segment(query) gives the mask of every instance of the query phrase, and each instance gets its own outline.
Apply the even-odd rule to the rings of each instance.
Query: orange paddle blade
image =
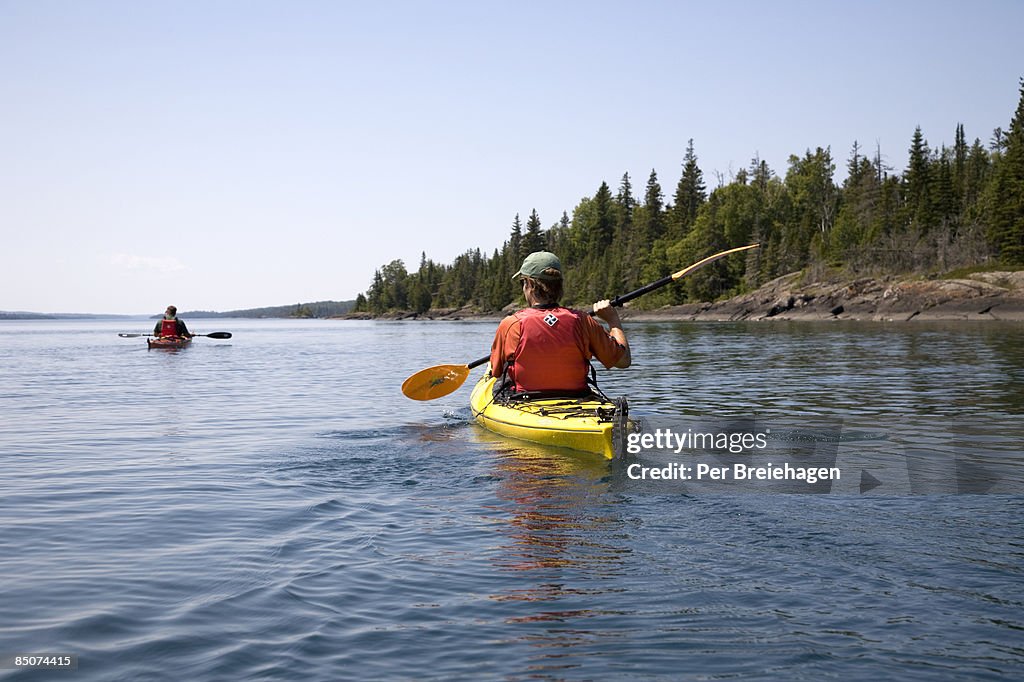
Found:
[[[422,401],[432,400],[450,394],[456,390],[464,383],[470,372],[469,365],[439,365],[422,370],[406,379],[402,386],[402,392],[409,398]]]

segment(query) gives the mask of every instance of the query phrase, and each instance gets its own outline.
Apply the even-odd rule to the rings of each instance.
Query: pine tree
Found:
[[[593,221],[588,230],[588,258],[601,254],[611,245],[614,234],[614,226],[612,210],[612,198],[610,190],[606,182],[602,182],[594,198],[594,210]]]
[[[752,159],[749,169],[750,186],[754,192],[756,204],[750,235],[748,242],[762,244],[761,248],[746,251],[745,263],[744,282],[748,288],[753,288],[770,278],[765,271],[767,261],[764,256],[767,242],[772,233],[776,219],[774,215],[778,203],[778,197],[782,192],[783,188],[765,161],[756,156]]]
[[[1002,263],[1010,265],[1024,265],[1024,77],[1020,82],[1020,100],[1008,132],[1004,135],[1002,152],[995,165],[993,178],[989,190],[989,238]]]
[[[517,213],[515,217],[511,231],[509,243],[510,257],[513,262],[520,262],[529,253],[524,253],[523,246],[523,232],[519,214]]]
[[[652,169],[647,182],[644,198],[645,220],[640,227],[640,240],[641,244],[648,247],[656,240],[662,237],[665,231],[664,198],[661,187],[658,181],[656,170]]]
[[[932,220],[931,204],[930,150],[927,142],[924,138],[920,126],[916,126],[912,139],[912,143],[909,152],[909,165],[904,177],[908,226],[912,226],[919,232],[925,232],[930,228]]]
[[[374,314],[381,314],[387,310],[384,298],[384,280],[381,272],[379,269],[374,272],[373,280],[367,294],[367,309]]]
[[[938,224],[948,226],[957,222],[958,205],[954,180],[955,151],[948,150],[944,146],[937,160],[932,165],[934,170],[931,194],[931,207],[929,213]]]
[[[533,209],[528,219],[526,232],[522,239],[522,252],[524,256],[537,251],[545,250],[546,246],[546,239],[541,230],[541,221],[537,213],[536,209]]]
[[[692,228],[697,216],[697,212],[707,199],[706,189],[703,179],[703,174],[698,165],[692,137],[688,142],[683,164],[683,173],[678,183],[674,197],[672,220],[673,237],[678,238],[685,237]]]
[[[615,198],[615,204],[618,209],[618,216],[616,221],[615,234],[615,239],[624,242],[633,231],[634,211],[637,202],[632,193],[632,188],[630,178],[628,172],[622,176],[619,189]]]
[[[964,131],[964,127],[961,123],[956,126],[955,140],[953,149],[952,178],[954,192],[958,207],[961,213],[965,210],[965,190],[967,165],[969,152]]]
[[[992,167],[992,162],[989,151],[984,147],[980,138],[976,138],[968,152],[964,179],[963,200],[963,210],[970,216],[978,211],[982,193],[990,178]]]

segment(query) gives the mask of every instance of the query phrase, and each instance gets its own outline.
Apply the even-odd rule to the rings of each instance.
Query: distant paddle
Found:
[[[402,386],[402,392],[409,398],[421,401],[429,401],[452,393],[464,383],[471,370],[489,361],[489,355],[465,365],[448,364],[431,367],[420,371],[406,379]],[[679,271],[612,300],[610,305],[619,306],[638,297],[672,283],[721,258],[739,252],[757,248],[760,244],[753,244],[723,251],[703,259]]]
[[[232,334],[228,332],[216,332],[208,334],[193,334],[193,336],[200,337],[207,337],[215,339],[228,339],[232,338]],[[119,333],[118,336],[124,338],[151,337],[158,336],[154,334],[138,333]]]

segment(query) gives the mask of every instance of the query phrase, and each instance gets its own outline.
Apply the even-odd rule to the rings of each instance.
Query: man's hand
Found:
[[[611,305],[610,300],[606,299],[596,302],[593,306],[593,310],[596,316],[608,323],[612,328],[621,327],[621,321],[617,309]]]
[[[617,309],[613,306],[609,300],[605,299],[597,302],[593,305],[594,314],[608,324],[610,328],[608,333],[617,343],[623,347],[625,351],[618,363],[614,366],[620,368],[626,368],[630,366],[631,362],[631,354],[624,330],[622,329],[621,320]]]

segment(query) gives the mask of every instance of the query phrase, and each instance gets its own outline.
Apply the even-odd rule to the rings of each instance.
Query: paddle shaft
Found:
[[[194,336],[207,337],[217,339],[228,339],[232,337],[232,334],[228,332],[215,332],[208,334],[191,334]],[[118,336],[124,338],[153,337],[160,336],[155,334],[133,333],[119,333]]]

